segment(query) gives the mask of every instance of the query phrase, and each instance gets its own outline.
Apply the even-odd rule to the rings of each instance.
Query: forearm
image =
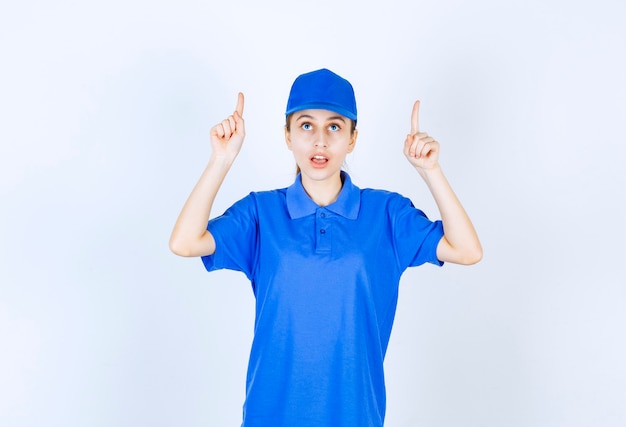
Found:
[[[438,207],[443,224],[444,232],[443,242],[439,245],[437,253],[441,260],[462,264],[472,264],[478,262],[482,256],[482,248],[474,227],[469,217],[445,176],[440,166],[438,165],[431,169],[423,170],[417,169],[426,183]]]
[[[190,194],[179,215],[171,235],[169,244],[170,248],[175,254],[183,256],[190,256],[211,255],[215,250],[215,242],[206,228],[215,198],[234,160],[226,156],[218,156],[214,154],[210,159],[200,178]]]

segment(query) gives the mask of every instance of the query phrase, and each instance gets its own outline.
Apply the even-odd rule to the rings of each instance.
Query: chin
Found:
[[[340,174],[340,169],[332,170],[327,168],[319,169],[301,169],[301,173],[309,179],[315,181],[326,181],[324,180],[339,178]]]

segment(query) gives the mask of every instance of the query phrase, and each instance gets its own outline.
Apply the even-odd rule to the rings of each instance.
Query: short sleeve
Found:
[[[214,237],[216,244],[215,254],[201,257],[207,272],[221,269],[228,269],[243,272],[250,280],[256,263],[258,235],[258,216],[254,197],[250,194],[233,205],[220,216],[209,221],[207,228]]]
[[[418,266],[428,262],[440,266],[444,264],[437,257],[436,252],[438,244],[444,234],[443,225],[441,221],[432,221],[428,219],[424,212],[414,207],[411,201],[397,194],[397,198],[392,205],[392,217],[394,245],[400,266],[403,270],[408,267]]]

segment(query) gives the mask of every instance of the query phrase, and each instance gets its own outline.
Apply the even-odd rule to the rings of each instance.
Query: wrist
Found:
[[[209,165],[220,168],[230,168],[234,162],[236,155],[231,155],[219,153],[212,153],[209,161]]]
[[[424,180],[429,180],[433,178],[434,177],[439,176],[443,173],[440,165],[437,162],[437,164],[433,166],[428,168],[424,168],[415,166],[415,168],[420,175]]]

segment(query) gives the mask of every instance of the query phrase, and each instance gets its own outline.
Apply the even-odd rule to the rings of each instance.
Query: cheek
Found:
[[[310,148],[310,144],[304,139],[303,138],[292,135],[291,141],[289,147],[290,149],[296,156],[300,154],[308,152]]]
[[[291,136],[291,141],[293,146],[299,146],[304,147],[309,145],[314,139],[313,132],[307,132],[300,130],[293,132]]]
[[[329,134],[328,139],[332,144],[339,148],[349,150],[351,145],[352,139],[349,133],[338,132]]]

